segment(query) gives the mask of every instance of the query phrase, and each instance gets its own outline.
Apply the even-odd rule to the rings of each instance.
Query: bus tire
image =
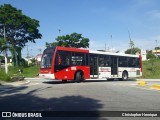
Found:
[[[108,81],[114,81],[114,78],[110,78],[108,79],[106,80]]]
[[[126,71],[125,71],[122,73],[122,77],[123,78],[119,79],[123,81],[128,79],[128,72]]]
[[[67,80],[62,80],[62,83],[67,83]]]
[[[79,71],[77,73],[76,71],[75,77],[75,81],[79,83],[79,82],[83,81],[83,72]]]

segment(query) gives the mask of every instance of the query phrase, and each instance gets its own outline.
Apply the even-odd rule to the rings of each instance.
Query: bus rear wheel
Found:
[[[78,71],[77,73],[76,71],[75,77],[75,81],[79,83],[80,82],[82,82],[84,78],[83,79],[84,76],[82,72]]]
[[[67,80],[62,80],[62,83],[67,83]]]
[[[125,70],[122,74],[122,78],[119,80],[127,80],[128,78],[128,74]]]

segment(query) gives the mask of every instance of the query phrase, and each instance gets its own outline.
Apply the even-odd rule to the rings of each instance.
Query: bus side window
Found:
[[[72,54],[72,58],[71,59],[72,65],[73,65],[76,66],[74,65],[81,66],[85,65],[85,54],[83,53],[79,53],[73,52]]]
[[[110,63],[111,65],[110,61],[110,57],[109,56],[105,56],[105,65],[106,67],[110,67]]]
[[[70,52],[62,51],[58,51],[56,57],[56,64],[59,65],[65,65],[63,66],[67,65],[70,65]]]
[[[104,56],[100,55],[99,58],[99,65],[100,67],[104,67],[105,65],[105,63]]]
[[[55,63],[57,65],[61,64],[62,61],[60,57],[59,50],[56,54],[56,58]]]
[[[125,57],[119,57],[119,67],[127,67],[128,65],[128,59]]]
[[[59,54],[57,55],[58,59],[57,57],[58,64],[61,64],[62,62],[62,60]]]

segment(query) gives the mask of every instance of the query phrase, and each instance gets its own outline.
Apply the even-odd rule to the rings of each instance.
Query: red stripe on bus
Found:
[[[82,49],[76,48],[65,47],[61,47],[59,46],[55,49],[59,50],[70,51],[74,52],[72,51],[77,52],[89,53],[89,50]]]

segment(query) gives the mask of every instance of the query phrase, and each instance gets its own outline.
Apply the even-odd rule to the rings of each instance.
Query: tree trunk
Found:
[[[16,46],[12,44],[13,55],[15,59],[15,66],[18,66],[18,60],[17,55]]]
[[[0,60],[0,71],[1,69],[1,58]]]
[[[16,62],[16,66],[18,66],[18,62],[17,53],[16,49],[14,49],[15,60]]]

